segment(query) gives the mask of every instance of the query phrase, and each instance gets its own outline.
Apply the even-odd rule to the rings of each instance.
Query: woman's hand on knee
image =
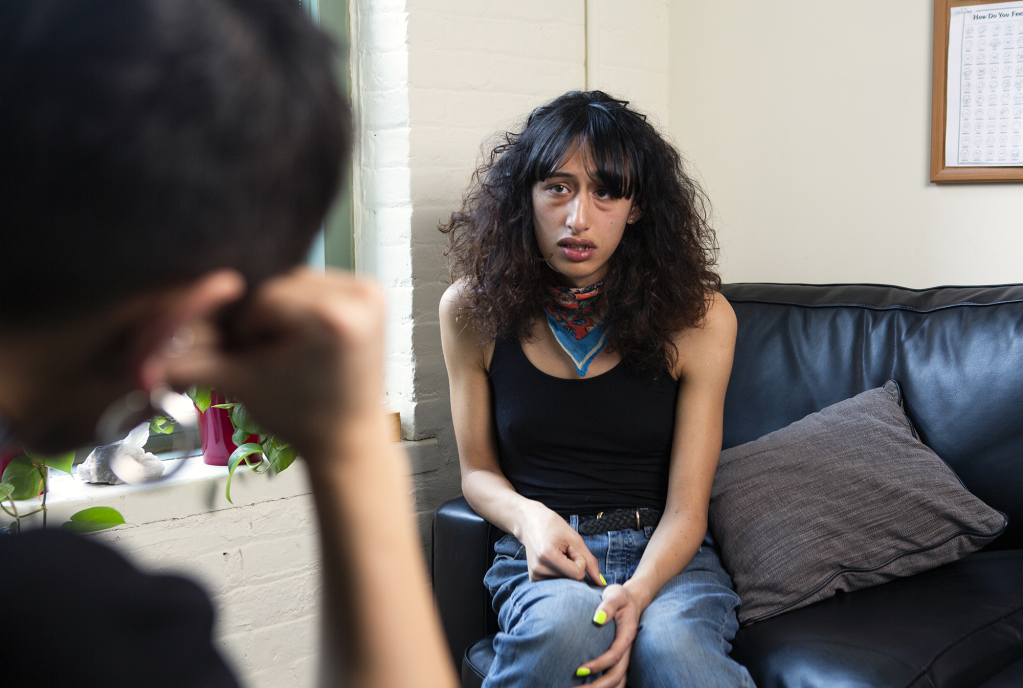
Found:
[[[542,506],[528,520],[524,525],[520,539],[526,550],[528,572],[531,581],[555,578],[566,578],[581,581],[588,575],[591,581],[597,585],[606,585],[600,573],[598,562],[585,544],[582,538],[560,515]]]
[[[589,685],[593,688],[624,688],[632,645],[637,635],[640,612],[636,603],[629,592],[624,586],[618,584],[605,587],[602,596],[602,602],[597,608],[593,619],[594,623],[601,626],[612,620],[615,622],[615,638],[608,651],[593,660],[582,665],[577,672],[577,676],[595,675],[602,671],[606,673]]]

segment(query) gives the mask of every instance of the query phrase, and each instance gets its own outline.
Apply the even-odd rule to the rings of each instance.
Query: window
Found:
[[[321,267],[328,266],[351,270],[354,266],[354,224],[352,198],[352,174],[350,170],[333,206],[325,219],[323,230],[314,242],[309,259],[310,264]],[[314,22],[335,38],[342,47],[348,46],[350,39],[350,26],[348,0],[299,0],[300,4]],[[346,51],[339,55],[338,71],[342,90],[351,100],[351,77]]]

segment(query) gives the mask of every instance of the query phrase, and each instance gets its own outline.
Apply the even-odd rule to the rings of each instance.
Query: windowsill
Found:
[[[51,473],[47,498],[47,526],[58,527],[74,513],[83,509],[98,506],[111,507],[120,512],[127,522],[124,528],[310,494],[309,477],[304,462],[300,460],[278,475],[268,473],[257,475],[242,467],[236,471],[231,484],[232,503],[227,501],[225,494],[228,470],[225,466],[208,466],[197,456],[189,459],[181,469],[171,477],[155,484],[127,485],[86,484],[69,475]],[[402,441],[410,460],[410,474],[418,474],[437,469],[436,439],[415,442]],[[42,514],[37,514],[21,520],[25,528],[42,526]],[[184,459],[165,459],[165,473],[173,472]],[[32,511],[39,505],[35,500],[18,502],[19,511]]]

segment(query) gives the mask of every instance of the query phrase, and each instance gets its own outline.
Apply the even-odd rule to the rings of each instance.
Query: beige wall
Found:
[[[987,284],[1023,281],[1023,185],[934,185],[929,183],[932,0],[867,0],[857,3],[795,1],[782,5],[754,0],[672,0],[670,15],[669,128],[704,180],[715,209],[725,281],[879,282],[921,287],[943,284]]]

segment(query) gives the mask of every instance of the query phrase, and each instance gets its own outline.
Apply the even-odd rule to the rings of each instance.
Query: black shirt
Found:
[[[679,384],[665,369],[657,373],[629,371],[622,362],[601,376],[572,380],[554,377],[537,369],[526,357],[517,338],[496,342],[489,375],[501,469],[518,493],[563,514],[586,514],[614,508],[665,508]]]

